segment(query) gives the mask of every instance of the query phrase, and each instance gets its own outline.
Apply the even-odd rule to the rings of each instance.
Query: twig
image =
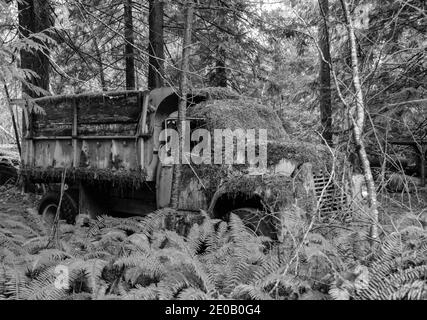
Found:
[[[51,229],[51,233],[46,247],[47,249],[55,237],[56,235],[57,245],[58,247],[60,243],[59,240],[59,231],[58,224],[59,226],[61,208],[63,197],[65,190],[65,183],[67,168],[65,168],[63,172],[61,180],[60,197],[55,216],[53,224]]]

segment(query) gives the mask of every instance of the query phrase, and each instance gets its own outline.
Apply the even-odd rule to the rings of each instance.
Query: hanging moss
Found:
[[[243,194],[249,198],[257,195],[261,197],[265,203],[275,209],[288,206],[294,202],[296,191],[296,185],[292,178],[280,175],[258,175],[256,176],[244,175],[231,177],[220,186],[220,193],[221,193],[237,197]]]
[[[102,184],[114,187],[139,189],[146,180],[146,174],[141,170],[118,170],[104,169],[82,168],[68,168],[66,172],[66,182],[71,183],[84,182],[85,184],[102,185]],[[64,168],[49,168],[31,167],[27,166],[20,169],[20,175],[26,179],[34,182],[51,183],[61,183]]]

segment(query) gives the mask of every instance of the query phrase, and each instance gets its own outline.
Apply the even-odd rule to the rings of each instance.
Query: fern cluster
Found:
[[[381,245],[373,246],[369,244],[366,233],[356,228],[332,230],[321,225],[311,229],[308,222],[294,214],[285,214],[282,222],[283,238],[277,241],[254,235],[237,216],[232,214],[228,222],[212,219],[202,212],[203,218],[201,223],[193,225],[186,237],[166,228],[168,218],[178,214],[171,209],[163,209],[143,218],[124,218],[100,217],[96,220],[80,217],[75,226],[60,224],[58,242],[49,241],[49,231],[36,213],[26,212],[19,216],[0,214],[0,299],[294,299],[426,299],[426,233],[421,227],[405,224],[402,229],[384,238]],[[68,271],[65,285],[58,286],[59,269]]]
[[[380,243],[373,247],[371,251],[364,259],[358,258],[355,262],[355,266],[345,273],[336,275],[336,279],[332,284],[329,292],[333,299],[377,300],[427,300],[427,232],[422,227],[416,226],[408,226],[400,230],[398,230],[384,237]]]

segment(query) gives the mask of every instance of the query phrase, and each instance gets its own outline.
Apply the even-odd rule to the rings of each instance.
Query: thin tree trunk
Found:
[[[164,44],[163,27],[164,23],[163,19],[164,15],[164,1],[160,0],[149,0],[149,46],[148,50],[149,56],[148,81],[148,90],[161,87],[164,85]]]
[[[371,237],[375,240],[378,236],[378,230],[377,226],[378,222],[378,204],[376,190],[374,181],[363,138],[363,133],[365,118],[365,111],[364,98],[360,81],[359,68],[359,64],[357,54],[357,50],[356,41],[353,24],[350,15],[347,4],[345,0],[341,0],[343,10],[346,22],[349,38],[349,42],[351,53],[352,70],[353,82],[355,90],[355,100],[356,104],[355,109],[350,112],[350,116],[353,123],[353,133],[355,142],[362,165],[365,181],[367,185],[369,207],[372,220]]]
[[[94,59],[97,65],[98,69],[98,73],[102,91],[107,91],[107,85],[106,85],[104,69],[102,61],[102,54],[100,50],[94,27],[93,28],[94,24],[93,25],[89,20],[89,26],[91,33],[93,37],[93,40],[92,40],[95,51],[95,57]]]
[[[331,147],[333,142],[332,127],[332,117],[331,94],[331,71],[330,69],[331,59],[329,41],[329,33],[328,29],[329,17],[329,0],[319,0],[319,5],[322,18],[319,24],[319,39],[320,59],[319,82],[320,86],[319,94],[320,98],[319,100],[322,129],[322,136],[325,142]]]
[[[186,123],[186,118],[187,96],[189,89],[188,79],[189,65],[189,60],[191,49],[191,41],[193,18],[194,8],[194,4],[193,0],[187,0],[185,4],[185,20],[184,33],[182,57],[180,86],[179,90],[180,96],[180,100],[178,112],[178,126],[180,157],[180,163],[174,165],[174,177],[172,189],[171,206],[177,209],[179,204],[180,183],[182,170],[181,162],[185,155],[183,155],[184,149],[184,142]]]
[[[89,25],[91,32],[93,36],[93,43],[95,51],[96,57],[96,63],[98,67],[98,74],[99,74],[102,91],[106,91],[107,90],[107,86],[106,84],[104,70],[102,60],[102,56],[93,26],[90,22]]]
[[[125,37],[125,56],[126,72],[125,70],[126,78],[126,86],[127,90],[133,90],[136,88],[135,71],[134,38],[133,26],[132,7],[132,0],[124,0],[124,19],[125,29],[124,33]]]

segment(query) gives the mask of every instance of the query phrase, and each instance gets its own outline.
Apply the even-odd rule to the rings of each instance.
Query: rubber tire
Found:
[[[17,172],[16,168],[13,167],[6,164],[0,164],[0,185],[6,184],[8,182],[12,182],[12,183],[16,182],[17,176],[18,175]]]
[[[277,230],[274,225],[271,218],[269,217],[266,218],[266,213],[255,208],[240,208],[232,210],[230,213],[237,215],[241,219],[245,226],[253,231],[259,236],[264,236],[269,237],[272,239],[277,239]]]
[[[78,207],[77,203],[69,193],[65,192],[62,199],[60,215],[60,220],[64,220],[69,224],[75,224],[78,213]],[[43,215],[45,209],[51,206],[55,206],[57,209],[60,199],[60,194],[57,192],[47,192],[39,202],[38,211],[39,215]]]

